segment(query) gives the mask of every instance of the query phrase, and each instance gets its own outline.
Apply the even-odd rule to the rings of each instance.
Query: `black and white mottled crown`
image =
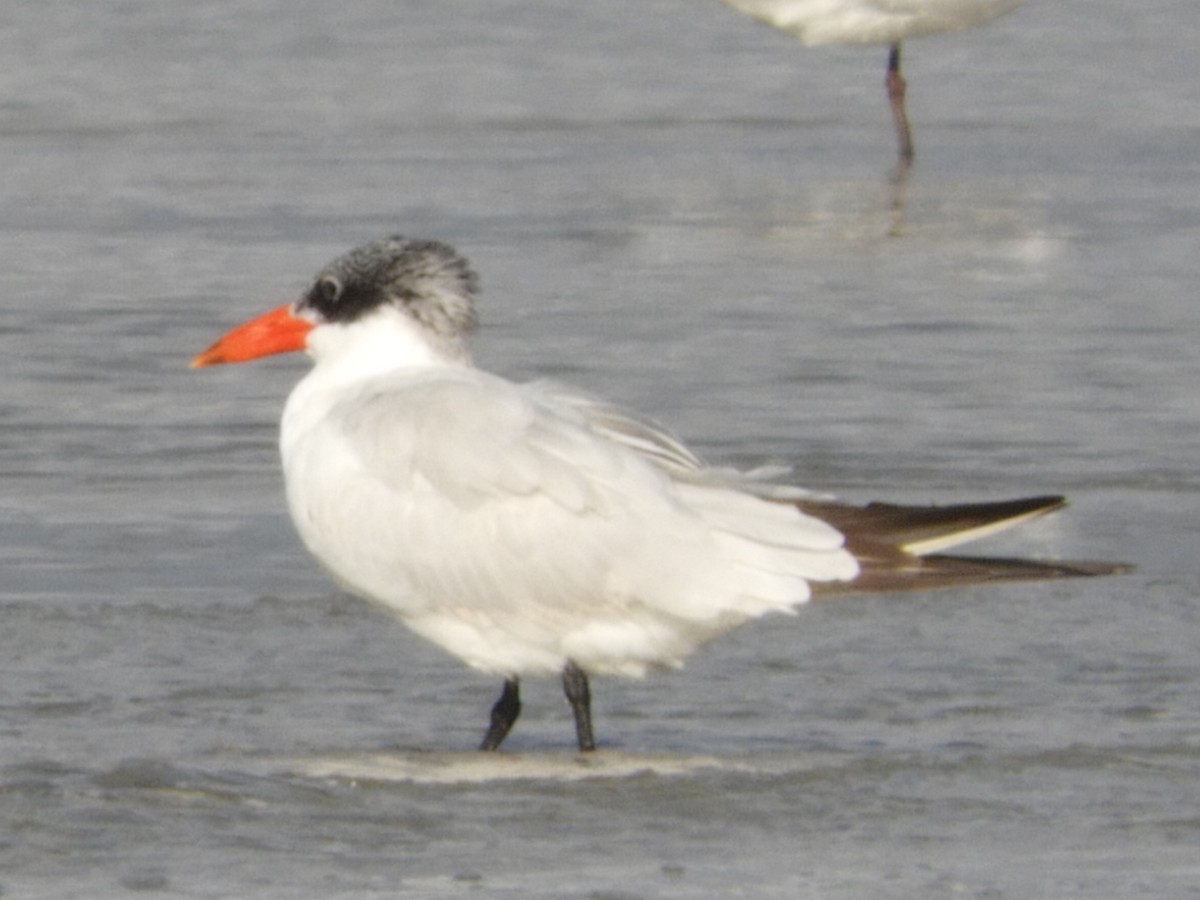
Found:
[[[478,292],[478,277],[465,259],[452,247],[440,241],[411,239],[396,235],[354,249],[335,259],[321,271],[298,305],[300,309],[312,309],[326,322],[347,324],[358,320],[386,304],[397,306],[439,338],[455,341],[463,341],[476,324],[475,299]]]

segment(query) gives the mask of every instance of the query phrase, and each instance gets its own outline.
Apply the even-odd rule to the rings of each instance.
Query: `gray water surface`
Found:
[[[881,48],[809,49],[710,0],[226,2],[13,2],[0,15],[4,378],[0,380],[0,891],[5,897],[497,897],[1108,898],[1200,896],[1199,488],[1200,22],[1190,1],[1040,0],[976,32],[910,43],[906,57],[918,163],[897,212]],[[193,373],[186,361],[232,324],[293,297],[328,257],[390,232],[447,239],[473,259],[485,282],[478,362],[511,377],[563,379],[663,419],[714,462],[792,465],[799,483],[852,498],[940,502],[1065,491],[1074,505],[979,552],[1132,560],[1130,577],[823,604],[749,626],[696,656],[685,670],[637,683],[594,683],[600,753],[581,760],[557,685],[529,683],[523,719],[499,757],[472,754],[498,688],[359,601],[340,596],[295,541],[284,509],[274,441],[281,403],[306,364],[300,357]]]

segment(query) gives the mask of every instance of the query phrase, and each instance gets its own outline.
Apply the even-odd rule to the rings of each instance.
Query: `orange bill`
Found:
[[[241,325],[230,331],[191,361],[192,369],[218,364],[243,362],[266,356],[305,349],[307,335],[314,326],[308,321],[293,315],[291,304],[286,304]]]

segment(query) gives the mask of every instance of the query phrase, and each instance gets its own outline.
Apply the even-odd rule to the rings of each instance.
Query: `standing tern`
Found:
[[[1026,0],[721,0],[727,5],[793,35],[808,46],[831,44],[888,44],[889,52],[885,82],[898,140],[901,173],[912,166],[914,150],[905,104],[906,84],[901,72],[901,42],[909,38],[963,30],[983,24],[1022,5]]]
[[[521,676],[560,676],[574,716],[580,751],[594,750],[589,675],[641,676],[654,669],[679,666],[698,646],[768,612],[790,612],[811,598],[848,592],[928,589],[984,582],[1113,573],[1122,565],[948,557],[940,551],[1057,509],[1064,501],[1058,496],[946,507],[846,506],[757,475],[707,466],[670,433],[638,415],[549,383],[518,384],[472,367],[467,341],[475,323],[476,276],[464,258],[446,243],[395,236],[357,248],[328,264],[300,298],[232,330],[193,360],[195,368],[306,349],[315,365],[292,391],[283,413],[280,441],[289,510],[304,544],[345,590],[381,605],[415,631],[471,666],[504,679],[481,749],[497,749],[519,716]]]

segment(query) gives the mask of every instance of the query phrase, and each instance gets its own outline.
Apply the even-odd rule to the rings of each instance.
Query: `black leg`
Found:
[[[519,716],[521,709],[518,680],[510,679],[505,681],[501,696],[494,705],[491,711],[489,728],[479,749],[483,751],[493,751],[498,749]]]
[[[595,749],[591,717],[589,683],[586,675],[575,663],[568,661],[562,675],[564,691],[574,715],[578,741],[580,751],[588,752]]]
[[[886,84],[899,146],[899,171],[906,171],[911,167],[915,154],[905,105],[906,83],[901,73],[901,45],[897,43],[890,46],[886,80]]]

